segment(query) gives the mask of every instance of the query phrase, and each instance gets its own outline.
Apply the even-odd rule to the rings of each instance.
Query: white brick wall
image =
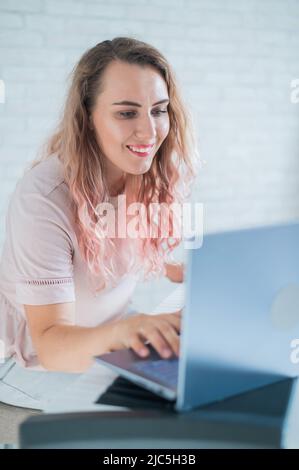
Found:
[[[102,40],[122,35],[130,35],[152,43],[166,55],[176,70],[183,92],[195,118],[202,159],[206,161],[196,188],[196,198],[205,204],[205,225],[208,230],[268,223],[293,219],[299,217],[299,105],[290,102],[291,81],[299,76],[299,0],[108,0],[0,0],[0,77],[6,84],[6,102],[0,106],[0,248],[4,235],[4,218],[9,196],[26,163],[33,158],[40,144],[55,124],[63,102],[66,76],[84,51]]]

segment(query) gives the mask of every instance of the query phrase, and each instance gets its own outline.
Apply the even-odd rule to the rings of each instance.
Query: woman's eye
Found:
[[[134,111],[130,111],[126,112],[120,112],[119,114],[124,117],[130,117],[136,114],[136,112]],[[160,115],[164,113],[166,113],[169,111],[165,110],[157,110],[152,112],[155,114]]]

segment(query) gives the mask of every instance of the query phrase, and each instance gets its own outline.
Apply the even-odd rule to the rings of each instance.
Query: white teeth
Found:
[[[129,146],[128,146],[130,149],[136,152],[141,153],[147,153],[152,149],[150,148],[146,149],[142,149]]]

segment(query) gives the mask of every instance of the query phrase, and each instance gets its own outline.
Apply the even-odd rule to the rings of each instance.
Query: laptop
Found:
[[[299,335],[299,222],[243,229],[204,235],[201,248],[188,250],[185,286],[185,303],[182,313],[179,357],[163,358],[150,346],[150,355],[143,359],[130,349],[124,349],[94,357],[97,361],[132,382],[172,402],[176,411],[186,411],[288,378],[299,376],[299,363],[294,359],[293,348]]]

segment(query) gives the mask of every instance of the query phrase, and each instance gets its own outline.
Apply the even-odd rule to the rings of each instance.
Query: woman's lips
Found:
[[[132,150],[127,146],[128,150],[133,154],[139,157],[146,157],[150,155],[152,153],[153,147],[147,152],[136,152]]]

